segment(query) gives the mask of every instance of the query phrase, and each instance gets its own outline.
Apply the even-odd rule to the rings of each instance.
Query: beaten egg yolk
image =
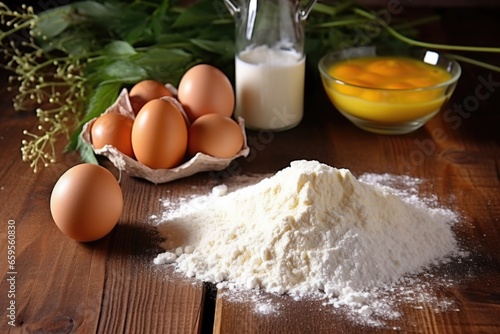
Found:
[[[333,83],[326,83],[325,87],[328,94],[339,109],[354,116],[368,120],[392,123],[397,122],[411,121],[438,111],[447,98],[444,87],[431,88],[451,79],[451,75],[445,70],[437,66],[430,65],[419,60],[401,57],[361,57],[340,62],[330,67],[328,71],[331,77],[340,80]]]

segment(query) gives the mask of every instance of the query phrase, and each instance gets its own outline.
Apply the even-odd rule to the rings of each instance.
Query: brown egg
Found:
[[[182,104],[189,118],[192,122],[199,117],[206,114],[216,113],[221,115],[230,117],[233,112],[235,104],[234,90],[229,80],[223,72],[212,66],[204,64],[200,64],[189,69],[183,76],[180,81],[178,89],[178,99]]]
[[[129,93],[129,96],[133,111],[136,115],[145,104],[150,101],[156,99],[166,96],[173,96],[169,89],[168,89],[161,83],[154,80],[143,80],[133,86]]]
[[[228,117],[217,114],[210,114],[199,117],[189,128],[188,151],[191,156],[199,152],[216,157],[223,158],[230,158],[237,154],[241,149],[244,143],[244,138],[241,129],[237,123]]]
[[[93,241],[102,238],[112,230],[120,218],[123,207],[123,198],[121,189],[113,174],[103,167],[93,164],[80,164],[69,169],[58,180],[53,189],[50,200],[50,208],[53,219],[60,230],[72,239],[83,242]]]
[[[124,115],[117,113],[108,113],[100,116],[93,124],[91,130],[91,138],[93,146],[97,149],[101,149],[106,145],[111,145],[117,148],[121,152],[133,158],[134,156],[131,140],[131,134],[133,123],[132,119]]]
[[[141,109],[136,118],[132,130],[132,145],[137,160],[147,166],[154,169],[163,169],[175,167],[181,163],[184,158],[187,147],[187,126],[181,111],[174,104],[169,101],[158,99],[149,102]]]

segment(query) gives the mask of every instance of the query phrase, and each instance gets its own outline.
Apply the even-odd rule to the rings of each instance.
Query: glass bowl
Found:
[[[408,50],[404,52],[371,46],[367,46],[332,52],[325,55],[318,64],[323,86],[329,98],[337,110],[358,127],[367,131],[382,134],[406,134],[419,128],[440,111],[443,106],[451,96],[461,73],[461,68],[458,62],[434,51],[421,49]],[[367,68],[360,69],[356,65],[356,71],[344,75],[342,80],[338,77],[332,76],[332,67],[341,62],[347,63],[359,57],[380,57],[380,60],[389,61],[393,59],[408,58],[438,67],[448,73],[430,68],[431,74],[424,72],[419,72],[418,76],[394,72],[390,66],[377,69],[376,74]],[[426,86],[426,81],[433,72],[446,75],[445,80]],[[384,87],[381,80],[379,85],[377,79],[385,75],[396,77],[398,82]],[[370,81],[362,80],[368,76]]]

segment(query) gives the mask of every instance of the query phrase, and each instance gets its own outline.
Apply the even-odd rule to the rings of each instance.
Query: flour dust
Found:
[[[347,169],[336,169],[317,161],[293,161],[290,166],[264,179],[246,178],[237,189],[223,185],[215,187],[207,194],[173,200],[163,199],[164,211],[152,217],[160,233],[166,239],[162,246],[166,251],[155,258],[155,264],[172,264],[187,276],[214,283],[225,291],[234,291],[234,298],[241,298],[241,291],[254,291],[254,312],[265,315],[278,314],[284,306],[265,300],[269,293],[289,296],[295,300],[320,299],[323,305],[344,312],[353,320],[371,326],[383,326],[386,322],[401,317],[400,303],[419,309],[430,305],[437,310],[449,310],[457,307],[452,303],[436,296],[433,290],[449,286],[454,281],[444,277],[434,277],[431,271],[459,258],[465,258],[467,254],[460,250],[452,229],[459,219],[453,211],[439,206],[435,197],[420,198],[418,188],[422,181],[415,178],[385,174],[365,174],[356,179]]]

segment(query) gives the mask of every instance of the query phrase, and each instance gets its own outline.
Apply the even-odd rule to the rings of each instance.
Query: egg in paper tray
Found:
[[[91,127],[97,118],[94,118],[84,125],[81,135],[82,140],[91,146],[95,154],[102,155],[108,158],[119,170],[124,171],[131,176],[145,179],[156,184],[169,182],[178,179],[190,176],[199,172],[210,171],[219,171],[224,169],[235,159],[239,157],[245,157],[249,154],[244,125],[244,120],[238,117],[238,123],[243,135],[243,147],[236,155],[231,158],[219,158],[207,155],[199,152],[194,156],[177,167],[168,169],[153,169],[126,155],[113,146],[107,145],[100,149],[96,149],[92,144],[91,137]],[[123,89],[114,104],[107,109],[104,113],[119,113],[135,120],[135,115],[132,109],[127,89]],[[168,97],[161,98],[170,101],[176,105],[183,115],[187,123],[190,124],[182,106],[175,98]],[[166,84],[167,88],[173,92],[175,97],[176,90],[172,85]]]

